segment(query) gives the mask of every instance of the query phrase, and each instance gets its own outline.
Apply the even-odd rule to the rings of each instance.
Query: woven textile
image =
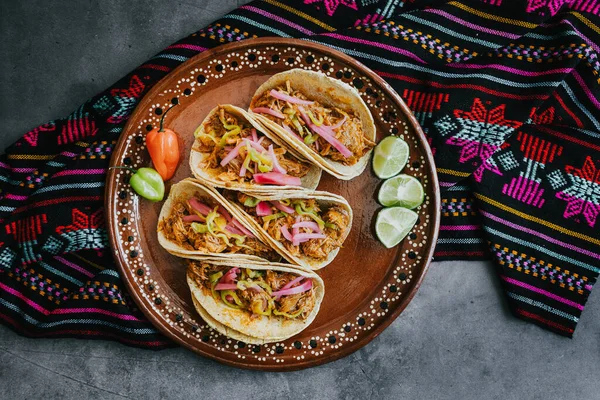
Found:
[[[571,336],[598,275],[600,254],[600,104],[598,46],[600,0],[461,1],[343,0],[263,0],[243,6],[213,24],[168,47],[107,90],[86,102],[67,118],[51,121],[26,133],[0,158],[0,319],[15,330],[29,336],[68,336],[115,339],[131,345],[160,348],[171,344],[146,320],[126,293],[108,247],[103,204],[105,173],[113,148],[129,116],[142,96],[172,69],[203,50],[229,42],[264,36],[298,37],[321,43],[357,58],[387,80],[405,100],[425,130],[435,156],[442,192],[442,223],[435,259],[493,259],[505,290],[508,303],[514,314],[565,336]]]

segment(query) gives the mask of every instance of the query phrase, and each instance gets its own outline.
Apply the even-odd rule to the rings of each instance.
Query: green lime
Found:
[[[423,203],[424,197],[424,190],[419,180],[409,175],[402,174],[384,181],[378,193],[378,199],[379,203],[385,206],[400,206],[410,209],[414,209]]]
[[[400,207],[393,207],[389,208],[384,208],[378,213],[376,221],[376,233],[379,240],[388,248],[393,247],[400,243],[413,227],[418,217],[417,213],[408,209]]]
[[[393,136],[389,136],[385,138],[375,147],[373,161],[373,168],[375,173],[379,178],[386,179],[396,175],[402,171],[408,160],[409,156],[409,147],[407,143],[398,137]]]

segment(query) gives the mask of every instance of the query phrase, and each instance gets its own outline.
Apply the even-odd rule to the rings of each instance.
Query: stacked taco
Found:
[[[282,340],[298,333],[311,323],[317,313],[324,294],[323,281],[309,269],[319,269],[330,263],[339,251],[350,231],[352,220],[352,210],[344,198],[327,192],[303,190],[281,190],[250,192],[227,190],[222,194],[194,179],[186,179],[172,186],[168,199],[164,203],[159,216],[158,229],[159,243],[172,254],[188,259],[187,279],[197,311],[211,327],[230,337],[250,343],[263,343]],[[292,264],[283,264],[276,262],[282,258]]]
[[[219,193],[192,180],[186,179],[172,186],[168,198],[163,205],[159,218],[157,231],[159,243],[172,254],[183,257],[194,256],[215,257],[223,259],[239,259],[261,261],[276,261],[281,258],[268,242],[263,240],[250,222],[243,218],[235,217],[236,210]]]
[[[239,218],[249,222],[255,232],[284,258],[289,262],[313,270],[323,268],[335,258],[348,235],[352,224],[352,209],[343,197],[321,191],[279,191],[256,193],[225,191],[224,196],[237,211],[233,214]]]
[[[324,282],[312,271],[325,267],[335,258],[350,232],[353,216],[351,207],[342,196],[316,190],[322,170],[341,179],[351,179],[365,170],[375,139],[375,126],[371,114],[355,89],[321,73],[295,69],[275,75],[258,88],[247,111],[231,105],[219,105],[212,110],[195,132],[195,141],[190,156],[190,166],[195,179],[190,178],[173,185],[160,213],[157,231],[160,244],[172,254],[187,259],[187,282],[191,291],[194,305],[201,317],[214,329],[237,340],[257,344],[284,340],[300,332],[312,322],[318,311],[324,295]]]
[[[226,259],[194,258],[188,260],[187,279],[195,308],[208,325],[231,338],[253,344],[260,344],[284,340],[300,332],[310,324],[317,314],[324,295],[324,284],[320,277],[314,273],[278,263],[259,263],[248,261],[234,261]]]
[[[321,73],[299,69],[294,69],[274,75],[258,88],[250,104],[251,115],[267,129],[276,134],[301,155],[318,165],[327,172],[343,180],[351,179],[361,174],[367,166],[370,153],[375,144],[376,131],[373,118],[363,100],[355,89],[341,81],[330,78]]]
[[[350,231],[352,223],[352,209],[344,198],[327,192],[318,191],[289,190],[265,192],[224,191],[223,195],[190,178],[174,185],[160,213],[158,227],[159,242],[168,251],[177,256],[201,256],[215,258],[244,259],[274,261],[283,258],[295,266],[316,270],[324,267],[334,259]]]

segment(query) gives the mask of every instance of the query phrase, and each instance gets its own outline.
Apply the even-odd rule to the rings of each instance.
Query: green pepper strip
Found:
[[[261,201],[258,199],[253,197],[249,197],[244,200],[244,206],[249,207],[254,207]]]
[[[219,224],[223,225],[224,219],[217,211],[219,207],[215,207],[206,217],[207,222],[206,224],[209,232],[216,237],[223,239],[227,246],[227,247],[231,247],[231,244],[227,235],[223,233],[217,233],[215,230],[215,224],[219,230],[220,229]],[[221,221],[222,217],[223,221]]]
[[[258,169],[262,172],[270,172],[273,168],[272,164],[273,164],[271,159],[267,158],[260,154],[254,149],[252,148],[248,148],[250,159],[258,164]]]
[[[209,279],[211,283],[211,291],[213,298],[218,299],[218,296],[215,290],[216,285],[217,285],[220,278],[224,275],[223,271],[222,271],[209,275]]]
[[[259,153],[258,152],[258,151],[253,148],[249,149],[252,161],[258,162],[262,162],[266,164],[271,164],[272,160]]]
[[[209,278],[210,282],[213,283],[218,281],[223,275],[223,271],[220,271],[210,275]]]
[[[296,116],[294,116],[291,120],[291,121],[294,126],[299,132],[300,136],[304,136],[304,131],[301,124],[300,123]]]
[[[338,226],[334,224],[329,222],[325,222],[325,227],[335,230],[338,230],[339,228]]]
[[[218,300],[219,296],[216,291],[215,288],[218,283],[218,281],[216,281],[211,283],[211,293],[214,299],[217,300]]]
[[[316,134],[307,134],[307,135],[304,139],[304,143],[308,145],[310,145],[314,143],[318,138],[318,135]]]
[[[317,126],[321,126],[323,123],[323,116],[320,116],[319,120],[316,119],[311,111],[309,110],[307,113],[312,122]]]
[[[271,286],[266,283],[267,282],[261,281],[252,282],[261,287],[271,296],[272,290]]]
[[[196,222],[192,222],[191,224],[191,228],[197,233],[206,233],[210,230],[209,229],[207,225]]]
[[[236,285],[239,290],[245,290],[253,285],[253,282],[245,280],[240,280],[236,282]]]
[[[265,165],[259,162],[258,167],[259,171],[263,173],[269,172],[272,171],[272,167],[267,165]]]
[[[262,217],[264,222],[266,222],[280,218],[286,216],[286,213],[282,212],[279,212],[271,215],[265,216]]]
[[[249,153],[244,160],[243,165],[246,169],[247,171],[249,168],[249,166],[251,159],[249,155]]]
[[[249,278],[262,277],[262,272],[260,271],[252,270],[247,268],[246,267],[245,272]]]
[[[214,142],[216,145],[220,142],[216,139],[214,130],[211,129],[208,133],[200,133],[201,129],[202,129],[202,125],[200,125],[194,132],[194,137],[198,139],[201,138],[207,138]]]
[[[225,128],[225,129],[230,130],[234,129],[236,127],[240,127],[237,125],[233,124],[231,125],[227,124],[224,118],[224,115],[220,115],[219,119]]]
[[[276,310],[273,310],[273,313],[276,315],[280,316],[284,316],[291,319],[297,318],[298,316],[302,314],[303,310],[303,308],[302,308],[296,312],[292,314],[291,314],[284,312],[280,312]]]
[[[219,215],[217,211],[219,207],[215,207],[206,217],[206,224],[210,233],[214,235],[216,234],[214,230],[214,222],[215,218]]]
[[[215,234],[216,237],[221,238],[222,238],[226,244],[227,247],[231,247],[231,244],[226,234],[222,233]]]
[[[206,221],[206,217],[203,215],[198,211],[194,209],[192,209],[192,212],[197,215],[203,220]]]
[[[265,311],[259,308],[261,306],[257,303],[259,302],[253,302],[252,305],[252,311],[253,313],[267,316],[270,316],[272,312],[272,309],[267,306],[267,310]]]
[[[231,138],[230,137],[238,135],[241,131],[240,127],[236,125],[236,128],[225,133],[222,137],[219,143],[220,148],[221,147],[224,147],[227,143],[227,139]]]
[[[241,235],[235,234],[230,233],[229,235],[235,239],[235,242],[236,246],[253,250],[252,247],[249,246],[244,244],[246,237]]]
[[[307,209],[305,208],[303,203],[301,202],[300,204],[296,203],[295,208],[296,212],[300,215],[305,215],[310,217],[311,218],[319,225],[320,229],[323,229],[325,225],[324,221],[314,212],[312,208]]]
[[[227,226],[227,221],[223,216],[219,215],[214,220],[216,226],[220,231],[224,231],[226,224]]]
[[[224,303],[228,306],[235,309],[241,309],[242,303],[236,294],[233,290],[223,290],[225,291],[220,291],[221,298]],[[229,295],[231,295],[234,300],[236,304],[232,304],[225,298]]]

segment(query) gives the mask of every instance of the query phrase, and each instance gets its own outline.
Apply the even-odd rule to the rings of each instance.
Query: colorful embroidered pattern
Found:
[[[567,202],[567,206],[563,214],[564,218],[573,218],[579,222],[585,221],[590,227],[594,227],[600,210],[600,168],[597,167],[592,158],[588,156],[585,160],[584,165],[580,168],[576,168],[567,164],[566,171],[566,177],[554,175],[553,186],[556,189],[563,186],[567,186],[556,194],[556,197]]]
[[[510,307],[516,315],[563,335],[571,336],[599,272],[600,244],[597,221],[600,210],[600,122],[597,116],[600,109],[599,1],[533,0],[519,3],[495,0],[437,2],[386,0],[267,0],[248,3],[205,28],[172,45],[108,89],[81,106],[71,116],[44,124],[23,135],[0,159],[0,321],[29,336],[90,336],[114,339],[137,346],[160,347],[170,345],[127,299],[110,254],[103,219],[104,180],[109,158],[125,122],[145,92],[169,72],[198,53],[224,43],[265,36],[302,37],[329,46],[358,59],[382,76],[405,100],[424,129],[435,154],[442,193],[442,219],[435,259],[493,259],[500,273]]]
[[[434,123],[442,136],[451,136],[446,140],[447,144],[461,147],[458,163],[464,163],[473,159],[472,165],[477,166],[481,164],[483,168],[474,171],[474,176],[477,181],[481,182],[484,168],[499,174],[496,164],[490,158],[510,134],[523,123],[505,119],[505,105],[500,105],[489,110],[484,105],[480,99],[476,97],[470,111],[464,111],[458,109],[454,110],[454,118],[447,115]]]
[[[544,190],[542,187],[542,179],[539,171],[546,169],[546,164],[554,161],[555,156],[561,156],[563,147],[549,141],[525,133],[519,132],[516,139],[521,142],[520,151],[523,155],[522,162],[526,165],[520,170],[518,178],[512,178],[510,183],[504,185],[502,191],[506,195],[530,205],[540,208],[544,205],[545,199],[543,198]],[[512,168],[515,163],[505,162],[504,165]]]

